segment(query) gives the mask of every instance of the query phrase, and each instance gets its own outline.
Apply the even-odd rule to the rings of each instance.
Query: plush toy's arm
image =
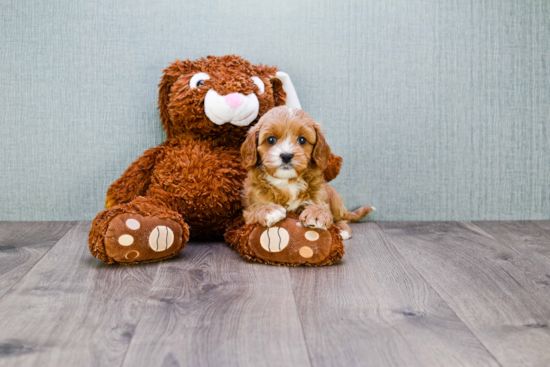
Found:
[[[330,182],[331,181],[339,174],[340,170],[343,160],[342,158],[331,153],[327,166],[323,172],[324,177],[326,182]]]
[[[129,202],[139,196],[144,195],[150,183],[150,178],[151,171],[155,164],[157,156],[163,151],[164,146],[162,145],[148,150],[128,167],[124,173],[108,188],[106,199],[106,206],[107,209],[115,205]]]

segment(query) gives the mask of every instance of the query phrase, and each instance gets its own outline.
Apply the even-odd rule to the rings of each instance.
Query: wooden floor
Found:
[[[107,266],[89,254],[87,244],[90,222],[0,222],[0,366],[410,366],[550,366],[550,221],[524,222],[361,223],[353,226],[354,237],[346,243],[346,255],[339,265],[322,268],[285,268],[250,263],[242,259],[224,243],[190,243],[179,257],[165,262],[136,266]]]

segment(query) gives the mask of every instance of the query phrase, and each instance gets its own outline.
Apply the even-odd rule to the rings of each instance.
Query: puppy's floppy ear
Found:
[[[331,155],[331,151],[324,137],[324,133],[322,132],[321,127],[318,123],[314,123],[314,127],[316,134],[317,139],[312,153],[312,159],[318,168],[323,170],[327,167],[329,159]]]
[[[158,109],[160,110],[160,118],[168,139],[173,138],[173,129],[168,106],[169,102],[170,90],[172,86],[180,76],[190,69],[192,63],[188,60],[185,61],[177,60],[163,70],[163,75],[159,87]]]
[[[259,135],[259,128],[257,124],[249,130],[245,141],[241,147],[242,162],[246,169],[249,170],[254,167],[257,163],[258,159],[258,154],[257,150]]]

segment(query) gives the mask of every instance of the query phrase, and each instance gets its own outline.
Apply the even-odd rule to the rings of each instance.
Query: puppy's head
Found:
[[[301,110],[285,107],[275,107],[265,114],[254,127],[249,130],[247,138],[241,148],[241,154],[243,158],[243,163],[248,170],[259,164],[263,166],[267,174],[273,177],[284,179],[299,177],[309,169],[317,167],[322,170],[326,168],[331,152],[329,147],[324,138],[320,125],[313,120],[310,116]]]

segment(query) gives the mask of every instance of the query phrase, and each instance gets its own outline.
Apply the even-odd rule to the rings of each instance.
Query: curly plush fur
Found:
[[[231,55],[220,57],[209,56],[195,61],[176,61],[166,68],[159,87],[159,106],[161,121],[168,139],[162,144],[148,150],[132,164],[107,190],[106,209],[100,213],[93,222],[89,238],[90,249],[93,255],[109,263],[117,262],[109,256],[105,250],[106,235],[109,224],[118,214],[127,213],[138,214],[145,217],[169,218],[184,228],[183,247],[188,238],[210,238],[223,236],[228,226],[241,216],[241,188],[246,176],[246,171],[241,162],[240,148],[245,139],[248,128],[254,124],[271,108],[285,104],[286,94],[279,79],[274,76],[278,68],[262,65],[252,65],[240,57]],[[205,113],[205,96],[211,88],[221,97],[235,92],[243,95],[256,94],[259,104],[258,117],[248,126],[236,126],[229,123],[218,125],[210,121]],[[210,77],[201,87],[191,88],[189,84],[192,76],[200,72],[207,73]],[[341,158],[332,155],[327,174],[331,180],[338,174]],[[265,85],[264,93],[253,83],[252,76],[258,76]],[[134,263],[155,260],[137,259]]]

